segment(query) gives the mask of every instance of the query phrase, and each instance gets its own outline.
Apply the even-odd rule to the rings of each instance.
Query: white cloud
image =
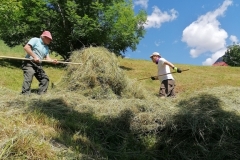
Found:
[[[154,43],[157,47],[160,46],[161,43],[164,43],[164,41],[162,41],[158,40],[160,41],[155,41]]]
[[[238,43],[238,41],[239,41],[237,37],[233,35],[231,35],[230,38],[229,38],[232,43]]]
[[[232,0],[225,0],[221,6],[215,10],[207,13],[206,14],[201,16],[195,21],[185,28],[183,32],[182,41],[187,43],[187,44],[191,49],[190,48],[190,53],[193,58],[195,58],[204,53],[209,51],[213,53],[212,57],[207,59],[203,64],[205,65],[215,60],[215,56],[219,55],[221,51],[226,49],[226,39],[228,36],[227,32],[224,29],[220,28],[220,22],[216,19],[220,16],[224,16],[224,14],[228,7],[232,4]]]
[[[224,55],[227,49],[228,48],[224,48],[220,50],[219,50],[211,55],[211,57],[206,59],[203,63],[202,61],[202,65],[211,65],[216,62],[216,60]]]
[[[178,40],[176,40],[172,43],[174,44],[178,43]]]
[[[165,11],[166,12],[162,12],[156,5],[155,7],[154,5],[152,14],[147,17],[147,21],[145,25],[143,26],[146,28],[160,28],[162,24],[162,23],[172,21],[177,18],[178,14],[178,13],[175,9],[171,9],[169,13]]]
[[[148,1],[150,0],[135,0],[134,3],[136,5],[138,5],[146,9],[148,6]]]

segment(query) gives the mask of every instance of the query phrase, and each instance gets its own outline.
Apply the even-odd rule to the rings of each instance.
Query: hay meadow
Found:
[[[32,93],[29,97],[20,95],[23,77],[21,69],[21,62],[18,60],[0,59],[0,159],[6,160],[13,159],[25,159],[76,160],[173,160],[177,159],[206,160],[235,160],[240,159],[240,82],[239,78],[240,68],[234,67],[224,67],[198,66],[173,63],[177,66],[188,71],[173,75],[176,80],[177,98],[158,99],[157,95],[159,87],[159,81],[152,81],[149,77],[156,74],[156,66],[149,60],[123,59],[101,47],[88,47],[74,52],[70,61],[82,63],[82,65],[60,65],[42,64],[50,79],[50,86],[47,94],[40,96],[35,93],[38,87],[38,82],[34,79],[32,86]],[[0,40],[0,55],[7,56],[23,57],[25,54],[21,46],[9,49]],[[146,80],[138,80],[146,77]],[[51,57],[56,56],[52,53]]]

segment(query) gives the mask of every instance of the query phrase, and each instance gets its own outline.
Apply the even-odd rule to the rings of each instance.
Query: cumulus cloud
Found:
[[[134,5],[138,5],[146,9],[148,6],[148,1],[150,0],[135,0],[134,3]]]
[[[202,65],[211,65],[216,62],[216,60],[224,55],[227,50],[227,48],[222,48],[224,49],[219,50],[211,55],[211,57],[206,59],[203,63],[202,61]]]
[[[152,14],[147,17],[147,21],[145,25],[143,26],[146,28],[160,28],[162,24],[163,23],[167,22],[172,21],[178,17],[178,12],[174,9],[172,9],[168,12],[162,12],[156,5],[155,7],[154,5]]]
[[[238,43],[238,41],[239,41],[237,37],[233,35],[231,35],[230,38],[229,38],[232,43]]]
[[[227,32],[224,29],[220,28],[220,22],[216,19],[220,16],[224,16],[224,14],[228,7],[232,4],[232,0],[225,0],[221,6],[215,10],[207,13],[206,14],[201,16],[187,27],[184,29],[182,37],[182,41],[187,43],[187,45],[191,48],[190,51],[190,55],[194,58],[195,58],[204,53],[209,51],[214,54],[204,62],[202,63],[205,65],[209,64],[209,63],[214,61],[220,57],[216,57],[222,54],[222,51],[226,50],[226,39],[228,36]]]

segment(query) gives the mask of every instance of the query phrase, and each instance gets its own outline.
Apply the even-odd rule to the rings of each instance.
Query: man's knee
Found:
[[[49,82],[49,78],[47,76],[46,78],[44,78],[40,81],[44,84],[48,84]]]

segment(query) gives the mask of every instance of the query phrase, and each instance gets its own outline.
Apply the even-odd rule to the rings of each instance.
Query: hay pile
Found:
[[[139,99],[145,98],[145,91],[133,81],[132,81],[125,76],[121,68],[119,69],[118,60],[114,53],[109,52],[106,48],[100,47],[91,47],[89,48],[85,48],[81,50],[73,52],[72,56],[70,57],[73,62],[78,62],[83,64],[81,65],[69,65],[67,68],[67,72],[66,74],[60,83],[60,88],[64,87],[69,91],[79,92],[85,96],[90,97],[94,99],[113,98],[141,98]]]

